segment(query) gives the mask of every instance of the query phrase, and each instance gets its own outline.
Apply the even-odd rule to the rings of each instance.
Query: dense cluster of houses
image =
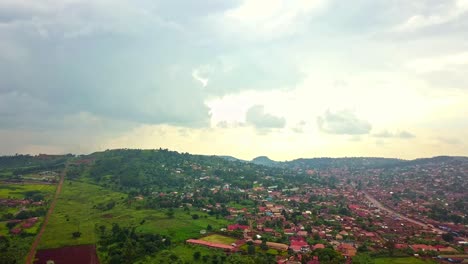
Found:
[[[0,206],[12,207],[25,206],[31,205],[36,206],[41,206],[45,203],[42,201],[37,201],[35,202],[31,200],[25,199],[0,199]]]
[[[16,225],[14,228],[10,229],[10,233],[14,235],[17,235],[21,233],[24,229],[28,229],[33,227],[39,220],[39,218],[37,217],[34,217],[30,218],[23,220],[16,219],[7,221],[9,223],[15,223]]]
[[[287,240],[280,244],[269,240],[266,244],[269,248],[301,255],[319,249],[327,247],[333,248],[349,259],[356,255],[359,247],[365,245],[371,250],[378,250],[387,248],[390,241],[396,250],[411,250],[415,253],[434,252],[441,254],[453,254],[468,251],[467,247],[466,226],[449,223],[437,223],[424,217],[413,220],[408,218],[415,216],[410,214],[406,217],[392,212],[396,211],[406,215],[405,208],[415,206],[415,204],[400,203],[400,206],[389,206],[387,192],[383,187],[378,185],[366,188],[370,194],[382,203],[386,209],[375,205],[355,184],[350,184],[348,178],[343,178],[337,183],[335,188],[325,188],[306,185],[284,189],[280,189],[276,186],[265,187],[258,185],[251,189],[243,190],[249,198],[259,204],[254,208],[227,208],[230,214],[227,218],[233,220],[241,218],[250,224],[233,224],[224,229],[228,232],[239,231],[243,232],[244,243],[250,241],[259,246],[262,242],[261,237],[278,238],[286,236]],[[440,237],[446,232],[461,231],[459,236],[454,236],[454,241],[449,244]],[[301,215],[292,220],[287,216],[292,214]],[[215,191],[219,191],[227,188],[221,184]],[[434,227],[442,225],[449,228],[444,230]],[[332,172],[339,175],[344,173],[339,171]],[[205,212],[214,208],[206,207]],[[239,248],[233,247],[228,250],[236,250]],[[418,239],[426,243],[417,242]],[[418,222],[423,221],[424,225]]]

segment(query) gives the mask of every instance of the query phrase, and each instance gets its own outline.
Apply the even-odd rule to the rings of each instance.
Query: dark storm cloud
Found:
[[[7,40],[0,45],[0,95],[4,104],[0,109],[1,127],[24,127],[49,126],[50,121],[81,112],[86,112],[108,119],[150,124],[173,124],[183,126],[208,126],[210,117],[209,109],[205,104],[206,97],[214,95],[222,95],[245,89],[270,89],[280,87],[297,81],[294,68],[284,63],[283,55],[269,56],[270,61],[265,60],[266,49],[253,47],[248,52],[238,51],[228,51],[219,44],[223,41],[209,35],[210,29],[203,28],[200,17],[216,13],[221,13],[239,3],[238,1],[206,1],[202,3],[187,1],[156,2],[148,1],[77,1],[69,4],[58,1],[40,2],[30,4],[9,0],[0,4],[0,16],[3,23],[0,27],[0,38]],[[208,73],[209,85],[203,88],[192,76],[192,72],[201,65],[209,65],[213,70]],[[185,7],[194,5],[194,9],[189,12]]]

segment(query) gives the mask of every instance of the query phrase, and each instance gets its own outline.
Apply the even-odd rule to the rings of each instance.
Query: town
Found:
[[[120,263],[117,259],[143,259],[141,255],[152,261],[190,263],[235,263],[236,257],[245,263],[346,263],[393,263],[392,260],[419,261],[414,263],[460,263],[466,260],[468,251],[467,222],[466,214],[468,159],[452,157],[438,157],[426,160],[400,161],[396,164],[373,166],[378,162],[360,161],[355,159],[335,161],[333,166],[314,165],[314,160],[276,164],[268,166],[212,156],[198,156],[163,150],[144,151],[136,150],[114,150],[83,156],[69,156],[63,160],[66,172],[62,195],[52,216],[47,216],[44,209],[52,203],[52,189],[59,181],[59,170],[26,171],[17,169],[12,175],[3,170],[4,184],[16,191],[0,200],[5,228],[0,234],[2,241],[16,241],[22,237],[29,241],[37,234],[45,219],[50,222],[40,240],[36,263],[41,263],[58,249],[63,256],[68,251],[59,245],[88,248],[101,263]],[[118,232],[138,232],[134,243],[145,247],[139,236],[153,234],[162,242],[160,246],[134,255],[114,246],[117,242],[111,237],[120,236]],[[95,224],[87,225],[76,210],[86,211],[87,221]],[[169,253],[181,250],[189,253],[179,256]],[[28,189],[22,197],[15,187]],[[87,192],[86,198],[79,198],[76,192]],[[77,209],[65,205],[75,201]],[[136,178],[135,170],[145,172]],[[89,248],[89,244],[103,245]],[[136,220],[118,220],[129,217]],[[159,225],[168,227],[162,230]]]

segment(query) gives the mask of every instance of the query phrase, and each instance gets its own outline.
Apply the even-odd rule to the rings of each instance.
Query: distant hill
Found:
[[[222,158],[229,161],[233,161],[236,162],[234,161],[244,162],[248,162],[248,161],[236,158],[236,157],[225,155],[218,155],[220,156],[216,156]]]
[[[315,158],[301,158],[285,162],[275,161],[265,156],[259,156],[250,161],[243,160],[230,156],[217,156],[228,161],[237,161],[270,167],[277,167],[295,169],[319,169],[340,168],[355,169],[378,168],[386,168],[411,166],[448,163],[453,164],[465,163],[468,162],[468,157],[446,156],[438,156],[430,158],[422,158],[411,160],[407,160],[392,158],[366,157],[354,157],[332,158],[327,157]]]
[[[412,166],[419,165],[421,166],[426,165],[443,164],[441,163],[448,164],[454,164],[454,165],[468,162],[468,157],[456,156],[435,156],[437,157],[427,158],[421,158],[408,161],[403,164],[405,166]]]
[[[275,161],[272,160],[266,156],[260,156],[255,158],[254,158],[251,162],[258,165],[269,166],[278,166],[282,163]]]
[[[393,166],[401,164],[405,162],[404,160],[389,158],[362,157],[346,157],[344,158],[323,158],[297,159],[292,161],[286,162],[288,167],[309,168],[321,169],[332,168],[369,168],[382,167]]]

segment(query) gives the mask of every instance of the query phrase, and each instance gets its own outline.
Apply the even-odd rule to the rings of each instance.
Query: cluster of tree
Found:
[[[27,191],[24,193],[25,199],[34,201],[35,202],[44,200],[45,196],[46,195],[42,192],[38,190],[29,190],[31,191]]]
[[[10,241],[7,237],[0,236],[0,253],[1,251],[0,258],[0,263],[5,264],[16,264],[21,262],[16,258],[16,253]]]
[[[115,207],[116,203],[115,201],[110,201],[106,202],[98,203],[98,204],[93,206],[93,208],[103,211],[111,210],[111,209]]]
[[[17,264],[24,263],[25,256],[29,250],[34,237],[30,235],[19,235],[21,236],[10,237],[0,236],[0,264]]]
[[[58,170],[62,169],[65,165],[66,161],[74,155],[68,154],[70,155],[40,155],[36,156],[26,155],[4,156],[0,156],[0,172],[7,172],[13,174],[9,177],[15,180],[15,176],[38,172],[48,170]]]
[[[171,245],[171,241],[169,237],[164,236],[157,234],[144,234],[135,232],[135,227],[120,227],[118,224],[114,223],[109,231],[105,226],[100,226],[98,232],[100,236],[98,244],[98,250],[106,253],[107,258],[103,261],[110,264],[132,263],[155,253],[159,251],[167,248]]]
[[[319,249],[315,250],[310,254],[313,256],[318,256],[320,263],[327,264],[336,264],[343,263],[345,262],[345,258],[343,257],[341,253],[331,248],[325,248],[323,249]]]
[[[70,165],[72,166],[68,166],[66,173],[67,173],[66,175],[67,179],[76,179],[82,176],[82,175],[86,170],[87,169],[85,165]]]
[[[36,156],[28,155],[0,156],[0,168],[15,168],[26,167],[24,168],[31,167],[44,167],[53,166],[59,164],[63,164],[69,158],[74,156],[70,154],[68,155],[40,155]]]
[[[77,168],[72,169],[71,175],[77,175],[81,172],[75,170],[85,170],[87,176],[103,186],[129,192],[133,190],[141,194],[148,194],[160,191],[175,190],[181,191],[189,188],[210,188],[224,184],[229,184],[232,189],[244,189],[253,187],[253,182],[259,182],[265,186],[274,185],[285,187],[284,178],[288,176],[288,182],[292,184],[300,182],[311,182],[311,176],[304,174],[298,175],[292,170],[284,168],[268,167],[247,163],[231,161],[215,156],[191,155],[187,153],[180,153],[163,149],[155,150],[133,150],[121,149],[95,153],[86,157],[95,160],[89,169]],[[227,202],[230,198],[240,202],[243,197],[230,197],[231,194],[219,194],[212,198],[217,202]],[[199,179],[208,175],[209,178]]]
[[[19,212],[16,216],[16,219],[18,219],[22,220],[34,217],[40,217],[45,215],[47,211],[44,207],[40,207],[34,210],[23,210]]]
[[[461,223],[466,224],[468,224],[468,219],[462,217],[456,214],[453,214],[448,210],[442,206],[438,205],[433,205],[432,207],[431,205],[431,210],[428,214],[429,217],[433,219],[438,221],[449,222],[453,222],[457,224]]]

